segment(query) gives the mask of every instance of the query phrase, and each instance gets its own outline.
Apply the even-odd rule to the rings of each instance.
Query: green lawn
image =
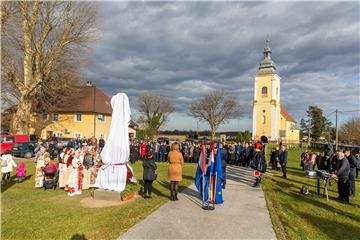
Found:
[[[274,228],[278,239],[314,239],[318,240],[323,239],[360,239],[360,183],[357,179],[357,194],[356,198],[350,199],[350,205],[340,203],[337,199],[338,195],[336,183],[329,188],[329,201],[324,198],[315,197],[315,179],[306,179],[300,165],[300,150],[291,150],[289,152],[287,172],[289,174],[287,179],[281,178],[282,174],[269,170],[275,175],[265,177],[263,183],[263,187]],[[300,195],[300,189],[304,184],[311,190],[311,195]]]
[[[139,221],[168,201],[169,197],[167,174],[167,163],[158,164],[158,178],[153,185],[155,194],[152,199],[144,199],[139,197],[128,203],[115,207],[91,209],[81,207],[80,200],[90,196],[90,190],[85,190],[81,196],[72,197],[68,197],[65,191],[60,189],[43,191],[34,188],[34,165],[31,160],[25,160],[26,164],[27,178],[25,182],[18,184],[14,182],[2,187],[1,201],[1,219],[2,223],[1,230],[2,239],[110,239],[115,239]],[[183,187],[193,184],[196,168],[196,164],[185,164],[184,171],[183,180],[180,185]],[[136,164],[132,165],[135,172],[135,176],[140,180],[142,179],[142,169],[141,162],[137,162]]]

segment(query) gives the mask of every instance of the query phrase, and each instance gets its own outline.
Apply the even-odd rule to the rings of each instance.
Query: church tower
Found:
[[[271,58],[271,50],[269,46],[269,40],[267,40],[267,45],[264,49],[264,54],[263,59],[260,64],[259,69],[255,77],[254,82],[253,116],[253,123],[252,136],[253,140],[259,140],[265,138],[270,141],[277,141],[279,138],[279,133],[281,112],[280,99],[280,77],[277,73],[275,64]]]

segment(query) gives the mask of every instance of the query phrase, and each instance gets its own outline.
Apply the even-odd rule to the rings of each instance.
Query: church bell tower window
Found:
[[[263,87],[261,93],[262,91],[262,97],[264,97],[262,98],[267,97],[267,91],[268,91],[267,87]]]

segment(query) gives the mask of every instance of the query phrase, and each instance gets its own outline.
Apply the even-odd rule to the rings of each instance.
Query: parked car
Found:
[[[15,143],[15,144],[12,149],[12,155],[17,157],[21,157],[30,158],[34,156],[35,156],[35,154],[34,149],[36,148],[34,143],[30,142],[22,142],[20,143]]]
[[[0,154],[4,153],[7,150],[12,150],[12,149],[16,143],[29,142],[30,142],[30,138],[29,135],[1,135],[0,138]]]
[[[65,147],[72,147],[73,145],[72,139],[70,138],[58,138],[57,141],[57,148],[60,149],[61,149]]]

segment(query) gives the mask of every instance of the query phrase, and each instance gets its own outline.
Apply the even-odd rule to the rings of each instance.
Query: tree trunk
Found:
[[[215,129],[211,129],[211,140],[214,140],[215,138],[216,130]]]
[[[13,118],[12,129],[15,134],[29,134],[30,126],[30,122],[31,106],[31,101],[28,99],[22,99],[19,103],[17,107],[17,111],[15,113]]]

